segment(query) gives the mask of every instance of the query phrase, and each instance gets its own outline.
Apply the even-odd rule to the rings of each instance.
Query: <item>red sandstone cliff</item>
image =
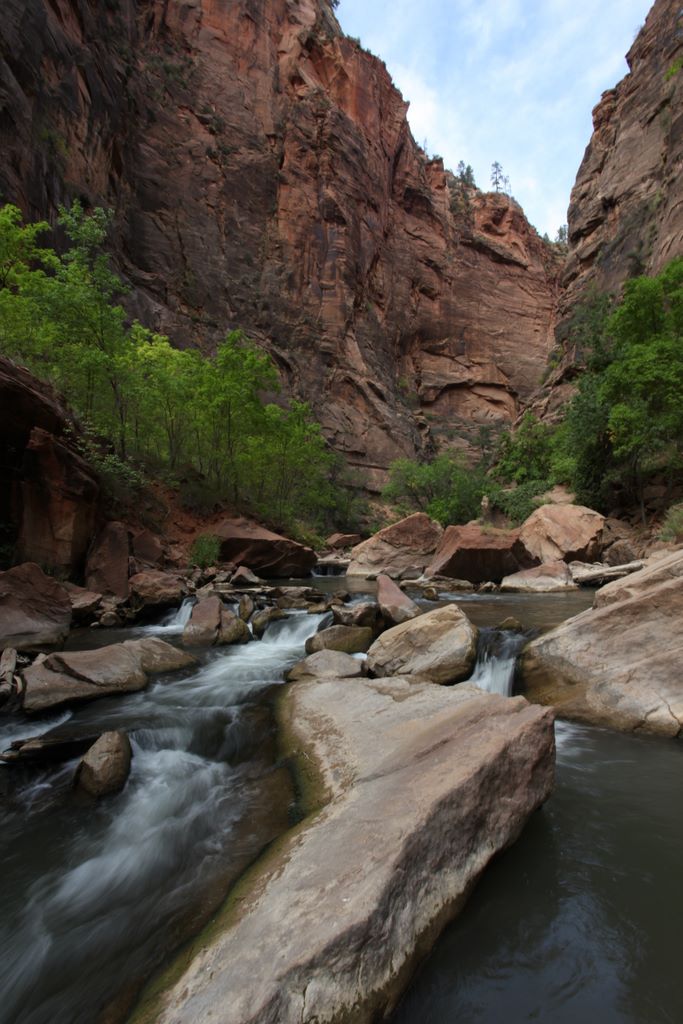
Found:
[[[329,438],[370,483],[380,483],[390,459],[442,443],[463,443],[481,425],[513,420],[519,404],[538,384],[552,341],[558,260],[528,224],[520,208],[502,195],[473,194],[473,221],[463,225],[452,214],[448,181],[440,161],[428,162],[409,134],[405,104],[381,62],[344,36],[325,0],[121,0],[115,4],[85,0],[4,0],[0,14],[0,193],[32,215],[54,217],[57,204],[75,196],[116,209],[116,259],[133,286],[131,311],[181,344],[210,345],[228,329],[239,325],[272,351],[288,389],[312,402]]]

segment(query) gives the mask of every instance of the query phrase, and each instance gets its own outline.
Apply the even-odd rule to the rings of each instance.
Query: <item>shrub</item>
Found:
[[[190,557],[191,562],[201,568],[205,568],[218,562],[220,555],[220,539],[214,535],[206,534],[202,534],[195,538],[191,548]]]
[[[683,540],[683,504],[672,505],[667,512],[659,535],[662,540],[678,542]]]

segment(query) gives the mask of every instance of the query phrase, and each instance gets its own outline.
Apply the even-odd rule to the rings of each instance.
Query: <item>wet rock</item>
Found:
[[[36,713],[100,697],[141,690],[147,686],[149,674],[178,670],[195,664],[194,658],[157,638],[145,638],[104,647],[90,651],[63,652],[48,655],[41,663],[36,662],[22,672],[25,688],[23,708],[28,713]]]
[[[86,566],[86,585],[89,590],[105,594],[111,594],[121,599],[127,598],[129,593],[128,579],[129,571],[129,536],[127,527],[121,522],[110,522],[105,525],[96,538],[88,555]]]
[[[257,524],[243,518],[225,520],[213,528],[214,535],[219,539],[221,559],[231,561],[242,567],[246,567],[266,578],[307,577],[317,562],[315,551],[294,541],[272,532]]]
[[[469,523],[463,526],[448,526],[424,575],[453,577],[475,583],[492,582],[499,583],[503,577],[518,572],[521,568],[530,567],[533,563],[520,539],[520,531],[498,529],[476,523]]]
[[[524,523],[519,532],[520,540],[531,556],[542,563],[560,560],[567,562],[575,561],[592,562],[599,558],[603,544],[602,534],[605,519],[602,515],[584,506],[570,505],[544,505],[535,510]]]
[[[270,622],[282,619],[287,617],[285,612],[278,608],[271,607],[263,609],[254,613],[251,620],[251,625],[255,636],[259,638],[263,636]]]
[[[398,679],[315,680],[291,686],[284,697],[282,715],[303,763],[317,771],[322,808],[287,838],[239,903],[235,915],[213,931],[190,962],[179,962],[167,988],[147,1010],[157,1024],[205,1024],[219,1012],[222,1024],[348,1020],[363,1024],[383,1018],[437,934],[461,909],[473,885],[493,857],[516,840],[528,818],[550,795],[554,771],[553,715],[518,698],[508,699],[467,686],[450,689]]]
[[[125,785],[130,771],[132,756],[131,744],[126,734],[119,731],[111,731],[103,734],[87,752],[78,766],[75,778],[77,787],[92,796],[99,798],[120,791]]]
[[[367,651],[373,639],[373,630],[367,627],[334,625],[317,633],[306,641],[305,650],[308,655],[323,650],[341,651],[348,654],[361,653]]]
[[[567,564],[563,561],[553,561],[533,568],[524,570],[506,577],[502,581],[500,587],[501,592],[555,592],[579,589]]]
[[[224,607],[221,610],[220,626],[215,643],[222,645],[227,645],[237,643],[242,644],[251,641],[252,636],[247,623]]]
[[[365,674],[365,663],[349,654],[339,651],[325,649],[313,653],[293,666],[286,674],[286,679],[290,682],[313,678],[332,678],[341,679],[361,677]]]
[[[37,736],[15,741],[11,745],[10,749],[0,753],[0,760],[7,764],[30,765],[41,765],[58,764],[80,755],[87,751],[99,737],[100,731],[59,727]]]
[[[508,616],[499,623],[496,628],[503,631],[521,632],[525,629],[523,625],[515,616]]]
[[[187,645],[200,646],[208,646],[216,644],[225,645],[235,643],[244,643],[251,640],[251,632],[245,622],[226,608],[218,596],[212,595],[201,599],[194,605],[190,618],[183,631],[183,643]]]
[[[420,609],[398,586],[391,578],[384,574],[380,574],[377,579],[377,600],[379,608],[384,618],[387,623],[396,625],[414,618],[420,614]]]
[[[13,647],[19,650],[39,650],[60,645],[68,634],[72,617],[71,603],[68,592],[62,584],[45,574],[39,566],[33,563],[25,563],[0,573],[0,648]]]
[[[458,682],[468,677],[472,672],[476,658],[478,630],[456,605],[448,605],[423,614],[417,618],[387,630],[373,643],[368,652],[367,670],[374,676],[415,675],[443,684]]]
[[[418,567],[421,573],[435,551],[443,533],[441,526],[423,513],[416,513],[382,530],[372,537],[353,548],[347,574],[368,577],[382,573],[397,579],[405,569]]]
[[[122,621],[119,615],[114,610],[107,610],[100,615],[99,620],[99,625],[105,628],[115,628],[121,626]]]
[[[521,662],[525,691],[532,700],[556,706],[561,716],[628,731],[678,736],[683,726],[683,679],[680,668],[683,643],[683,551],[622,580],[609,584],[596,595],[595,607],[569,620],[526,647]]]
[[[187,586],[179,577],[159,570],[147,569],[130,577],[128,582],[132,599],[144,608],[165,608],[179,606],[183,599],[187,594]]]
[[[241,595],[239,602],[239,616],[246,622],[248,622],[255,610],[255,604],[253,598],[249,595]]]

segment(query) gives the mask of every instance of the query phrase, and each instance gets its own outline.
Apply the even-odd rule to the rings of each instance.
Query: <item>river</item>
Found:
[[[1,819],[0,1024],[107,1024],[124,1019],[141,982],[210,916],[235,878],[296,818],[296,801],[288,767],[277,759],[271,699],[287,667],[302,656],[305,639],[319,627],[322,617],[297,613],[270,626],[262,642],[204,652],[200,669],[157,679],[145,693],[93,703],[51,721],[67,729],[122,728],[129,732],[134,748],[133,771],[124,792],[97,804],[77,796],[70,785],[76,761],[53,770],[0,769]],[[622,736],[559,722],[557,787],[551,799],[531,820],[518,842],[488,869],[463,912],[425,962],[392,1019],[392,1024],[537,1021],[636,1024],[683,1021],[683,997],[676,973],[677,931],[683,904],[676,882],[683,845],[681,744]],[[492,628],[512,614],[528,629],[547,628],[588,605],[587,595],[469,596],[442,594],[442,602],[457,597],[483,632],[475,681],[500,693],[512,687],[518,636]],[[15,721],[0,728],[0,747],[48,726]],[[75,644],[112,642],[143,631],[81,633]],[[173,640],[188,609],[147,630]],[[347,581],[316,580],[323,590],[335,589]]]

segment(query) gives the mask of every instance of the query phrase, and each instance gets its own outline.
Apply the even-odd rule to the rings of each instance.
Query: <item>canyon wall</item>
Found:
[[[31,218],[55,219],[58,205],[78,196],[87,205],[105,204],[116,212],[112,254],[131,287],[130,312],[180,345],[212,346],[229,328],[240,327],[272,353],[287,392],[310,400],[330,441],[371,488],[381,486],[390,460],[451,445],[472,449],[480,428],[508,424],[539,383],[553,341],[560,257],[530,227],[517,203],[503,195],[471,191],[465,215],[454,200],[454,181],[437,157],[429,161],[410,135],[405,103],[381,61],[344,36],[326,0],[4,0],[0,14],[0,198],[18,203]]]

